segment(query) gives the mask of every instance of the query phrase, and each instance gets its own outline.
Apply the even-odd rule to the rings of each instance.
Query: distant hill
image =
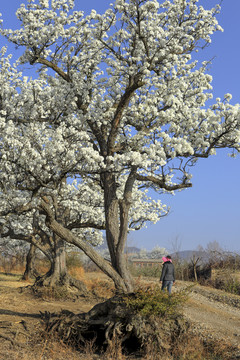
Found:
[[[185,251],[181,251],[174,253],[171,254],[173,260],[178,258],[183,261],[190,262],[194,255],[197,257],[198,257],[202,260],[200,260],[201,263],[205,263],[209,261],[209,257],[208,253],[204,251],[190,250],[183,250]],[[140,253],[142,249],[139,248],[134,246],[130,246],[125,248],[124,252],[128,254],[138,254]],[[104,241],[102,245],[98,246],[99,251],[108,249],[108,248],[106,240],[105,238]]]
[[[124,251],[125,253],[132,254],[138,253],[142,250],[140,248],[132,246],[133,247],[126,247]],[[100,245],[96,248],[99,250],[104,250],[108,249],[107,243],[105,238],[103,244]]]
[[[126,247],[124,251],[126,253],[130,253],[128,254],[132,253],[133,254],[138,253],[142,250],[140,248],[134,247]]]

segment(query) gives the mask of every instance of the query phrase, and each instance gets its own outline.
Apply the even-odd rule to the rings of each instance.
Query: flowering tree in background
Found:
[[[82,11],[73,11],[74,0],[32,0],[18,9],[17,16],[23,26],[18,30],[2,30],[2,35],[17,46],[25,49],[19,60],[20,64],[29,63],[37,70],[35,81],[25,77],[17,71],[18,65],[10,71],[7,58],[2,64],[1,113],[1,184],[8,197],[10,190],[15,189],[19,194],[21,206],[15,204],[15,211],[24,211],[35,204],[45,217],[47,227],[60,238],[79,247],[101,268],[113,279],[117,288],[125,292],[133,290],[133,283],[127,267],[124,252],[129,227],[141,227],[147,220],[155,222],[167,211],[160,203],[149,199],[140,203],[146,189],[152,189],[159,193],[172,192],[192,187],[190,170],[199,158],[207,158],[216,153],[216,149],[227,148],[239,152],[240,125],[239,106],[230,104],[231,95],[227,94],[223,100],[218,98],[215,104],[207,107],[207,101],[212,98],[211,89],[211,77],[206,73],[207,61],[201,64],[191,59],[191,53],[211,42],[210,35],[221,29],[215,17],[219,7],[207,11],[194,0],[157,1],[153,0],[117,0],[102,16],[93,10],[90,15],[85,16]],[[86,212],[83,208],[86,199],[79,197],[77,202],[69,202],[67,207],[71,213],[86,214],[86,219],[79,221],[88,229],[96,229],[99,219],[94,212],[94,198],[100,196],[103,208],[106,237],[111,259],[110,265],[91,247],[74,232],[56,210],[55,196],[66,191],[68,178],[76,179],[77,184],[92,190]],[[8,75],[4,74],[8,66]],[[152,213],[151,206],[156,210]]]
[[[165,248],[161,248],[158,246],[157,246],[153,248],[149,254],[149,256],[148,257],[152,259],[161,259],[162,257],[162,256],[166,255],[166,251],[167,252]]]

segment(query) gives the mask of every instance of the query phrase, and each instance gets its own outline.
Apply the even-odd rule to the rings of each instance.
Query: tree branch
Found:
[[[55,220],[55,216],[49,204],[45,200],[47,199],[42,199],[40,206],[45,213],[47,218],[46,221],[46,225],[57,235],[67,242],[76,246],[82,250],[96,265],[114,281],[116,288],[120,290],[127,291],[126,285],[121,277],[108,261],[105,260],[99,253],[94,250],[92,246],[87,243],[87,242],[76,237],[70,230],[66,228]]]
[[[72,81],[71,80],[68,74],[67,74],[58,67],[57,65],[50,61],[46,59],[39,57],[38,56],[34,62],[36,62],[44,65],[50,68],[55,71],[55,72],[59,74],[60,78],[61,77],[68,82]]]
[[[192,184],[190,183],[185,183],[184,181],[180,184],[169,185],[165,183],[166,182],[153,176],[145,176],[137,174],[136,175],[136,179],[140,181],[149,182],[153,183],[155,185],[159,186],[159,187],[168,191],[171,191],[183,189],[187,188],[192,187]]]

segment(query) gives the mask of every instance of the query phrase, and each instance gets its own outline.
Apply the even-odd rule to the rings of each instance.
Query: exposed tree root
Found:
[[[95,305],[89,312],[76,315],[68,311],[63,311],[58,314],[54,314],[46,313],[41,315],[45,321],[47,331],[51,333],[57,332],[61,339],[71,344],[77,348],[81,348],[85,344],[91,341],[95,341],[94,345],[99,350],[106,350],[117,338],[122,348],[126,353],[130,353],[138,351],[146,351],[150,343],[160,351],[169,350],[170,347],[174,345],[174,341],[187,330],[189,326],[187,322],[178,316],[167,321],[161,318],[145,317],[130,310],[121,296],[117,295],[112,298],[102,303]]]
[[[37,278],[34,284],[31,288],[35,294],[40,296],[49,294],[49,296],[60,298],[72,298],[74,295],[84,297],[88,297],[90,296],[86,286],[82,281],[75,279],[68,275],[60,278],[56,278],[54,275],[50,276],[47,274]]]

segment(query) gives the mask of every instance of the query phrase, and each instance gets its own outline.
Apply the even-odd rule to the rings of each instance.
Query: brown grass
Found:
[[[84,268],[80,266],[81,267],[75,266],[71,266],[68,271],[69,275],[70,275],[76,279],[81,280],[83,280],[85,276],[85,272]]]
[[[24,268],[23,266],[17,265],[18,266],[14,266],[10,271],[10,267],[8,267],[0,266],[0,272],[3,273],[7,274],[7,273],[15,275],[13,274],[23,274],[25,269]]]
[[[138,355],[127,355],[123,353],[120,341],[117,337],[110,343],[105,353],[96,355],[94,341],[90,342],[86,342],[85,346],[76,350],[55,337],[49,337],[49,334],[40,334],[34,340],[30,340],[27,347],[22,349],[16,348],[7,349],[1,348],[2,355],[4,349],[4,358],[2,358],[0,353],[0,359],[17,360],[69,360],[234,360],[231,356],[231,348],[221,343],[216,343],[206,346],[197,336],[184,336],[177,342],[173,351],[160,351],[154,350],[154,345],[153,348],[150,340],[146,354]]]
[[[115,288],[113,282],[110,281],[105,279],[98,278],[98,277],[95,279],[88,278],[87,273],[85,277],[83,280],[83,281],[86,285],[88,290],[91,292],[95,293],[98,296],[104,298],[108,298],[114,295],[115,291]]]
[[[233,360],[231,356],[231,346],[222,342],[211,342],[205,343],[191,333],[185,334],[177,339],[175,343],[174,349],[167,350],[163,353],[155,350],[149,338],[149,346],[146,354],[141,357],[137,357],[133,354],[128,356],[123,353],[119,339],[115,338],[109,345],[105,353],[100,355],[95,354],[94,341],[86,342],[85,346],[77,351],[57,338],[51,337],[43,332],[31,334],[26,347],[21,348],[9,346],[7,342],[1,343],[0,350],[0,360],[19,360],[101,360],[160,360]],[[76,277],[84,281],[90,291],[98,292],[99,296],[108,297],[112,296],[114,289],[113,282],[108,279],[106,275],[100,272],[87,273],[80,267],[72,269],[71,275]],[[16,271],[11,275],[4,274],[4,269],[0,268],[1,276],[2,297],[4,294],[4,284],[7,283],[12,288],[21,286],[19,280],[21,276]],[[12,297],[10,302],[21,301],[20,295],[15,295],[14,300]],[[78,310],[84,310],[83,305],[79,303]],[[141,285],[141,278],[137,280],[138,285]],[[26,297],[26,307],[29,308],[28,300]],[[6,301],[10,298],[6,295]],[[52,303],[56,308],[56,302]],[[61,303],[63,309],[65,305]]]
[[[67,360],[65,359],[72,360],[90,360],[94,359],[86,354],[81,354],[77,351],[63,343],[61,341],[56,339],[50,339],[49,337],[36,342],[32,341],[29,342],[27,347],[22,349],[18,348],[12,349],[7,349],[4,351],[5,357],[1,359],[1,353],[0,355],[0,359],[17,360]],[[3,353],[3,351],[0,352]]]

